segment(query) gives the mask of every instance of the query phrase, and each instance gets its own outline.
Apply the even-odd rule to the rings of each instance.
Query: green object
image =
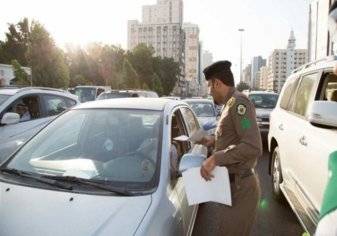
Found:
[[[259,205],[260,209],[264,210],[268,208],[268,203],[266,199],[261,199],[260,204]]]
[[[248,118],[244,117],[241,121],[240,124],[241,122],[241,126],[245,131],[245,129],[249,129],[251,126],[251,122]]]
[[[307,232],[305,232],[301,235],[304,236],[309,236],[311,235]]]
[[[321,220],[324,216],[337,209],[337,151],[334,152],[329,155],[329,162],[328,166],[329,170],[329,178],[325,191],[323,199],[323,201],[320,213],[320,218]]]

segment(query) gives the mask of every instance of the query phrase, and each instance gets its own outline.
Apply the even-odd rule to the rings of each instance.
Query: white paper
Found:
[[[190,141],[195,143],[196,142],[201,141],[203,137],[207,135],[207,131],[206,131],[201,128],[196,131],[189,137],[185,135],[183,135],[173,138],[174,140],[179,141]]]
[[[211,181],[207,181],[203,179],[200,173],[200,166],[195,168],[191,168],[183,172],[182,174],[185,187],[188,202],[189,206],[205,202],[215,202],[220,203],[231,206],[232,205],[230,183],[229,178],[228,171],[226,167],[215,167],[212,173],[214,176]]]

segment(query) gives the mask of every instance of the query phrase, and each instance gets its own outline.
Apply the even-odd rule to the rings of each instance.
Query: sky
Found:
[[[188,22],[198,24],[200,29],[200,38],[204,50],[208,50],[213,54],[214,60],[232,60],[234,74],[237,76],[239,72],[240,54],[240,37],[239,28],[244,28],[243,39],[243,65],[248,64],[253,56],[262,55],[265,59],[269,56],[273,49],[286,47],[291,30],[294,30],[297,48],[307,48],[308,16],[309,0],[184,0],[184,22]],[[16,23],[24,17],[36,20],[43,24],[50,33],[58,46],[63,47],[68,43],[77,44],[84,46],[91,42],[99,42],[118,45],[126,49],[127,41],[127,20],[134,19],[141,20],[142,6],[155,4],[157,0],[59,0],[55,1],[43,0],[13,0],[1,2],[1,8],[6,10],[0,13],[0,39],[4,39],[9,23]]]

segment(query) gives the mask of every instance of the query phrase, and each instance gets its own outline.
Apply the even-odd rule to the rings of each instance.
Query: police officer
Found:
[[[216,221],[216,224],[212,226],[212,232],[204,232],[208,235],[249,235],[251,229],[256,217],[257,208],[260,197],[260,188],[258,179],[254,172],[254,168],[258,157],[262,155],[262,145],[260,133],[256,121],[255,107],[246,96],[236,90],[234,86],[234,79],[230,68],[232,64],[228,61],[219,61],[204,69],[205,77],[208,83],[209,92],[217,105],[224,105],[220,116],[214,136],[207,136],[202,139],[201,143],[207,146],[214,146],[215,150],[213,154],[203,162],[200,172],[202,176],[205,180],[209,181],[213,178],[212,171],[217,166],[226,166],[228,170],[231,184],[232,198],[232,206],[228,206],[215,203],[207,203],[204,207],[208,208],[214,219],[207,219],[209,225]]]

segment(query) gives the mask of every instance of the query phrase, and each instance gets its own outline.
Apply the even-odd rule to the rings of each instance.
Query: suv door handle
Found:
[[[283,124],[281,124],[278,126],[279,130],[283,131],[284,129]]]
[[[305,136],[302,136],[299,140],[299,143],[300,141],[301,145],[306,146],[309,144],[306,142],[306,140]]]

